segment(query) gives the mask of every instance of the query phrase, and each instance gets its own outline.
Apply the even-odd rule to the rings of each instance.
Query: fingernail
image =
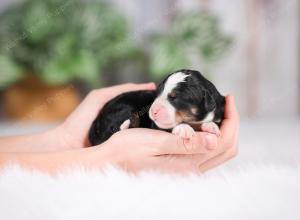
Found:
[[[216,143],[216,139],[215,135],[211,134],[207,134],[205,135],[206,145],[207,149],[215,149],[217,145]]]

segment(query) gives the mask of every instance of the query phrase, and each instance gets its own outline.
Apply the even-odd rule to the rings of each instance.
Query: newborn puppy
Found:
[[[158,87],[156,91],[138,91],[125,93],[118,96],[107,103],[100,112],[98,116],[93,123],[89,135],[89,139],[92,146],[100,144],[109,139],[112,135],[120,130],[131,128],[149,128],[170,131],[174,134],[186,139],[192,138],[195,132],[194,128],[197,129],[201,128],[202,131],[208,132],[220,135],[219,127],[224,117],[224,113],[225,97],[220,94],[212,83],[203,77],[200,72],[192,70],[180,70],[169,75]]]

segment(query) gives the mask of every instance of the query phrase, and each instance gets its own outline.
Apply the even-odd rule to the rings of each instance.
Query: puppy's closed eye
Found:
[[[168,96],[169,99],[173,100],[177,98],[177,96],[175,92],[171,92]]]

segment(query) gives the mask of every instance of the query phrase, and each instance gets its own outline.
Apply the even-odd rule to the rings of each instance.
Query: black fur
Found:
[[[224,116],[225,97],[221,95],[213,84],[205,78],[203,76],[200,72],[193,70],[187,70],[183,69],[175,72],[182,72],[191,76],[186,78],[186,82],[180,84],[173,90],[176,98],[168,97],[170,103],[179,111],[187,112],[193,119],[193,121],[201,121],[205,117],[207,113],[213,111],[215,108],[215,115],[214,120],[219,126]],[[190,110],[193,107],[197,109],[197,113],[195,114],[191,113]],[[163,88],[158,88],[158,94],[161,93]],[[163,87],[163,85],[159,87]]]
[[[112,135],[120,130],[120,126],[125,120],[130,119],[131,123],[129,128],[146,128],[159,129],[149,117],[148,112],[151,105],[157,96],[161,94],[164,88],[165,83],[170,75],[158,86],[157,91],[138,91],[125,93],[118,96],[107,103],[100,112],[98,116],[93,123],[90,130],[89,135],[90,144],[93,146],[98,145],[109,139]],[[174,106],[177,111],[182,112],[189,117],[185,123],[191,123],[203,120],[208,113],[215,110],[214,122],[220,125],[224,116],[225,97],[220,94],[212,83],[203,77],[198,71],[190,70],[180,70],[175,72],[181,72],[190,76],[186,78],[186,82],[180,83],[177,86],[168,97],[168,101]],[[194,112],[190,109],[195,109],[198,111]]]
[[[145,128],[155,128],[154,124],[150,118],[149,119],[148,112],[150,107],[156,97],[156,91],[135,91],[122,94],[113,99],[105,105],[92,125],[89,135],[89,140],[92,146],[94,146],[102,143],[111,137],[115,133],[119,131],[120,126],[125,120],[129,119],[134,122],[134,125],[131,125],[130,128],[136,127]]]

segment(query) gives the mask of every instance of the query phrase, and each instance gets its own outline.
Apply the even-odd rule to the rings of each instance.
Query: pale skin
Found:
[[[237,153],[237,147],[239,132],[239,116],[232,96],[226,96],[225,118],[220,129],[220,135],[213,134],[205,132],[196,132],[190,140],[185,140],[174,134],[156,130],[146,129],[127,129],[116,133],[106,142],[98,146],[90,147],[87,140],[88,131],[94,119],[105,103],[116,96],[127,91],[142,90],[151,90],[156,88],[152,82],[147,84],[127,84],[95,90],[90,93],[77,108],[62,124],[55,128],[43,133],[25,136],[13,137],[0,137],[0,169],[10,163],[16,163],[25,168],[34,169],[47,173],[54,174],[63,169],[70,168],[74,166],[82,166],[92,169],[102,169],[107,165],[111,165],[125,170],[129,172],[136,173],[147,170],[155,170],[163,172],[184,174],[194,172],[204,172],[217,166],[234,157]]]

